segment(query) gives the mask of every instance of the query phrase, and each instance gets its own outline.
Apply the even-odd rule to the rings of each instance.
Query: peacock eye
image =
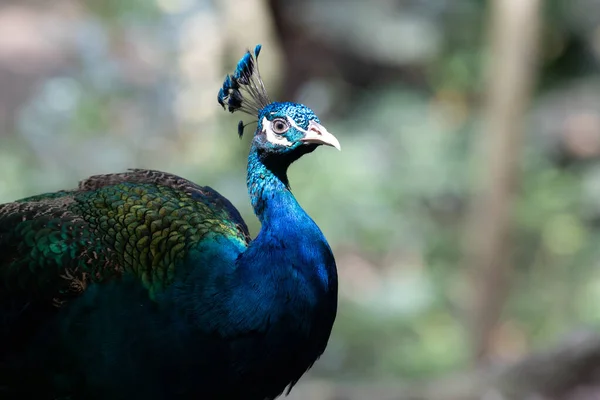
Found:
[[[279,135],[284,134],[289,128],[289,126],[286,120],[279,118],[273,120],[272,124],[272,128],[273,132]]]

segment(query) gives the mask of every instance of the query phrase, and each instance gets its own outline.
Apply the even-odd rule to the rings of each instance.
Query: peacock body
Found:
[[[138,169],[122,173],[93,176],[79,183],[77,189],[39,195],[0,205],[0,399],[241,399],[254,400],[273,399],[292,387],[325,350],[337,311],[337,271],[332,251],[319,228],[300,206],[290,190],[286,174],[289,164],[323,144],[340,148],[336,139],[322,127],[313,112],[302,104],[269,102],[256,63],[259,45],[253,53],[247,52],[219,92],[218,101],[231,112],[240,110],[259,118],[248,158],[247,185],[252,206],[262,225],[258,236],[251,240],[246,224],[232,204],[213,189],[164,172]]]

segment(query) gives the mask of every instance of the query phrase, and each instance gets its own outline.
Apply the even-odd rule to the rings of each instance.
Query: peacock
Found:
[[[37,195],[0,205],[0,399],[129,400],[204,399],[255,400],[274,399],[290,390],[326,349],[337,311],[338,280],[334,254],[320,229],[294,198],[286,175],[290,164],[323,144],[340,149],[339,141],[323,127],[314,112],[304,105],[290,102],[270,102],[257,65],[261,45],[243,55],[233,74],[227,75],[218,94],[218,103],[231,113],[238,111],[254,116],[257,126],[251,142],[247,167],[247,189],[253,209],[262,227],[253,240],[243,219],[231,202],[209,186],[201,186],[176,175],[155,170],[135,169],[120,173],[90,176],[73,189]],[[243,136],[245,125],[240,122],[237,133]]]

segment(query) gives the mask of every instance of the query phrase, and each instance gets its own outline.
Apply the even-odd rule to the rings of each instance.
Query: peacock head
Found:
[[[261,45],[257,45],[252,53],[248,50],[238,63],[234,75],[227,75],[218,95],[218,100],[221,105],[230,112],[241,111],[257,118],[257,128],[254,135],[253,144],[261,156],[272,159],[285,160],[290,163],[304,154],[311,152],[320,145],[331,146],[341,150],[339,141],[321,125],[319,119],[311,109],[301,104],[289,102],[271,102],[259,73],[257,59],[261,49]],[[238,133],[241,138],[245,126],[241,120],[238,125]]]

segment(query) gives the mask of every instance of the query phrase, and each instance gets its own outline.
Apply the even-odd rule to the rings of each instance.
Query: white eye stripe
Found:
[[[271,121],[267,120],[264,116],[262,122],[263,128],[266,133],[266,138],[270,143],[287,147],[291,146],[293,143],[286,138],[282,136],[277,135],[273,132],[272,125]],[[289,122],[295,127],[292,121],[288,118]]]
[[[289,117],[287,117],[287,119],[289,122],[291,127],[292,127],[297,130],[306,134],[307,132],[308,131],[300,127],[296,124],[294,120]]]

